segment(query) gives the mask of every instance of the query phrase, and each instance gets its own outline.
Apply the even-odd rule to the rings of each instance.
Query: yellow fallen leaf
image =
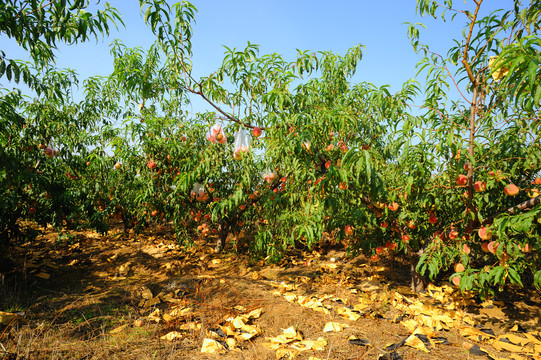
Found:
[[[262,343],[261,346],[266,349],[269,350],[276,350],[282,347],[283,345],[280,343],[275,342],[272,342],[268,343]]]
[[[525,335],[532,343],[541,345],[541,340],[540,340],[533,335],[532,333],[528,332],[529,333],[524,333],[524,337]]]
[[[142,295],[143,299],[147,299],[148,300],[153,298],[154,297],[150,289],[144,287],[142,291],[141,297]]]
[[[161,295],[159,296],[161,300],[165,302],[169,302],[173,299],[175,295],[171,292],[168,293],[164,295]]]
[[[284,330],[283,329],[283,334],[286,338],[293,339],[302,340],[302,336],[294,327],[290,327]]]
[[[521,346],[513,344],[497,339],[492,344],[497,350],[502,351],[500,350],[505,350],[511,352],[519,353],[521,352],[525,352],[525,349]]]
[[[509,357],[509,359],[514,360],[527,360],[529,359],[523,356],[521,356],[517,354],[510,354]]]
[[[160,337],[161,341],[162,340],[174,341],[176,339],[182,339],[183,337],[183,335],[179,332],[176,331],[172,331]]]
[[[283,330],[283,333],[273,338],[266,338],[272,342],[270,343],[279,344],[286,344],[295,341],[299,341],[303,340],[302,335],[301,333],[297,331],[294,327],[290,327],[288,328]]]
[[[109,330],[109,334],[116,334],[121,332],[127,328],[128,326],[128,324],[123,324],[125,325],[122,325],[113,329],[110,331]]]
[[[237,334],[237,328],[230,322],[227,323],[220,327],[224,333],[229,336],[233,336]]]
[[[481,331],[475,328],[467,326],[463,326],[458,329],[460,334],[465,337],[469,338],[475,341],[486,341],[494,338],[495,337],[491,335]]]
[[[345,328],[349,327],[350,326],[346,324],[342,324],[335,322],[328,322],[324,327],[323,332],[337,332],[341,331]]]
[[[355,312],[350,309],[345,307],[341,307],[336,309],[337,314],[346,318],[353,321],[357,321],[361,316],[359,313]]]
[[[316,306],[318,307],[313,307],[312,309],[317,312],[321,312],[327,315],[330,314],[330,310],[327,308],[323,306]]]
[[[186,323],[179,326],[179,329],[184,330],[199,330],[201,329],[201,325],[200,323],[188,322],[190,323]]]
[[[155,309],[152,313],[148,315],[148,319],[151,321],[154,321],[158,323],[161,321],[161,313],[159,309]]]
[[[237,341],[233,338],[227,338],[225,341],[229,349],[233,349],[237,347]]]
[[[310,350],[321,351],[325,350],[326,344],[327,346],[327,342],[324,338],[320,337],[316,340],[304,340],[294,344],[291,346],[293,347],[300,351],[305,351]]]
[[[257,326],[249,325],[244,325],[240,330],[240,332],[236,334],[236,338],[240,339],[241,340],[248,340],[260,334],[261,333],[261,329]]]
[[[412,334],[407,339],[406,338],[405,345],[424,351],[424,352],[429,353],[429,351],[426,347],[424,343],[416,336]]]
[[[259,318],[261,316],[263,308],[259,308],[254,310],[253,310],[246,315],[249,318],[247,319],[252,319]]]
[[[48,279],[50,278],[50,274],[47,273],[42,271],[35,275],[37,277],[43,279]]]
[[[531,342],[530,341],[528,338],[525,338],[517,335],[508,333],[508,334],[501,335],[500,338],[505,338],[509,340],[512,344],[523,346]]]
[[[369,308],[369,305],[361,303],[353,305],[354,310],[361,311],[366,309]]]
[[[297,295],[293,294],[283,294],[284,298],[289,302],[295,302],[297,299]]]
[[[408,320],[404,320],[399,323],[406,327],[407,330],[412,334],[419,325],[419,322],[414,319],[410,319]]]
[[[207,338],[203,340],[203,344],[201,350],[202,353],[218,353],[224,351],[225,351],[225,347],[222,344],[215,340]]]
[[[193,313],[193,309],[191,308],[185,308],[175,307],[169,314],[169,315],[175,318],[186,316],[187,316]]]
[[[283,282],[282,281],[279,285],[279,289],[281,293],[289,292],[297,289],[298,286],[295,284],[290,284]]]
[[[232,322],[231,322],[233,326],[237,329],[238,329],[242,328],[245,324],[245,323],[242,318],[243,317],[238,317],[234,318]]]
[[[297,357],[299,353],[297,350],[284,348],[281,348],[276,350],[276,359],[293,359]]]
[[[22,317],[17,314],[13,313],[5,312],[0,311],[0,324],[5,325],[11,325],[15,324],[19,322],[23,322],[24,320]]]

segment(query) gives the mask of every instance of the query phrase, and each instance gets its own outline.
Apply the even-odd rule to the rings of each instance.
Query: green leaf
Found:
[[[534,274],[534,284],[539,290],[541,287],[541,269]]]
[[[537,63],[533,61],[532,61],[529,63],[528,70],[529,84],[530,88],[532,91],[533,93],[533,89],[536,77],[536,74],[538,67]]]
[[[510,279],[512,283],[516,283],[521,285],[522,286],[523,286],[520,276],[516,270],[514,268],[510,267],[508,269],[509,280]]]

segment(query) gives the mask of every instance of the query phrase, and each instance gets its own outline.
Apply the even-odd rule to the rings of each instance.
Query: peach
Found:
[[[474,190],[479,193],[482,192],[486,191],[486,182],[476,181],[474,184]]]
[[[398,203],[394,202],[391,205],[390,203],[388,207],[389,209],[389,210],[393,211],[397,211],[399,207]]]
[[[460,284],[460,278],[459,276],[455,276],[452,278],[452,282],[455,286],[459,286]]]
[[[465,269],[464,265],[462,263],[458,263],[454,265],[454,271],[458,273],[461,272],[463,272]]]
[[[483,242],[481,245],[481,247],[482,251],[487,253],[490,252],[488,248],[488,242]]]
[[[524,245],[521,249],[522,252],[527,253],[532,251],[533,249],[532,245],[528,243]]]
[[[346,225],[344,230],[347,235],[352,235],[353,233],[353,229],[350,225]]]
[[[490,252],[494,254],[494,252],[495,254],[499,245],[499,242],[492,241],[488,243],[487,248],[489,251]]]
[[[492,238],[492,233],[490,229],[484,226],[481,226],[481,228],[479,228],[478,233],[479,237],[483,240],[488,240]]]
[[[509,196],[516,196],[519,192],[519,188],[515,185],[511,183],[512,184],[507,185],[504,190],[504,193]]]
[[[470,247],[466,244],[464,244],[463,247],[463,249],[462,249],[465,254],[469,255],[471,251]]]
[[[257,127],[253,128],[252,132],[253,136],[257,138],[257,137],[261,136],[262,132],[261,128]]]
[[[460,174],[456,180],[457,185],[462,186],[466,185],[468,181],[468,177],[466,175],[462,174]]]

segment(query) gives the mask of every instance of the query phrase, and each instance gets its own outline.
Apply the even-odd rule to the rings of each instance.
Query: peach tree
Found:
[[[418,0],[419,15],[442,16],[450,12],[468,22],[460,38],[455,39],[455,44],[445,55],[435,52],[419,41],[419,28],[411,25],[408,31],[415,49],[424,56],[418,65],[418,75],[426,74],[423,113],[405,121],[401,132],[405,145],[394,170],[394,187],[407,190],[404,211],[390,221],[398,226],[399,234],[405,234],[410,238],[404,246],[408,255],[419,258],[416,270],[433,278],[441,272],[452,268],[450,279],[464,290],[475,290],[486,294],[509,283],[522,285],[534,283],[539,286],[541,279],[540,247],[541,213],[539,190],[541,164],[539,111],[541,91],[539,60],[539,5],[523,6],[517,1],[513,10],[497,11],[481,17],[482,1],[476,2],[472,9],[456,10],[449,1],[442,5],[429,1]],[[409,221],[415,222],[417,229],[407,228]]]
[[[85,131],[93,126],[95,118],[85,104],[75,104],[69,100],[70,88],[78,83],[74,74],[68,71],[60,71],[52,67],[55,56],[54,50],[58,42],[71,44],[86,41],[90,38],[109,34],[109,26],[120,20],[118,12],[108,5],[94,13],[86,12],[87,6],[84,2],[75,1],[41,4],[30,1],[6,1],[1,4],[2,17],[0,32],[14,41],[28,53],[31,62],[13,59],[10,54],[0,48],[0,78],[2,82],[0,93],[0,155],[1,159],[0,176],[3,185],[0,191],[0,245],[7,245],[13,238],[25,235],[19,220],[25,218],[37,220],[42,223],[52,223],[60,226],[73,215],[84,197],[71,183],[77,178],[75,153],[86,143],[77,138],[77,130]],[[22,94],[22,88],[26,88],[34,98],[30,99]],[[8,89],[11,84],[14,88]]]

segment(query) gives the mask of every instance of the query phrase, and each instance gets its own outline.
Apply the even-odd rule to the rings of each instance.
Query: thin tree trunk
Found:
[[[215,248],[215,252],[218,253],[222,251],[225,246],[226,239],[229,232],[229,227],[225,224],[221,224],[219,230],[219,235],[216,244]]]
[[[416,267],[415,263],[412,261],[410,262],[411,282],[411,287],[412,291],[417,293],[426,289],[427,283],[426,279],[420,274],[416,271]]]

